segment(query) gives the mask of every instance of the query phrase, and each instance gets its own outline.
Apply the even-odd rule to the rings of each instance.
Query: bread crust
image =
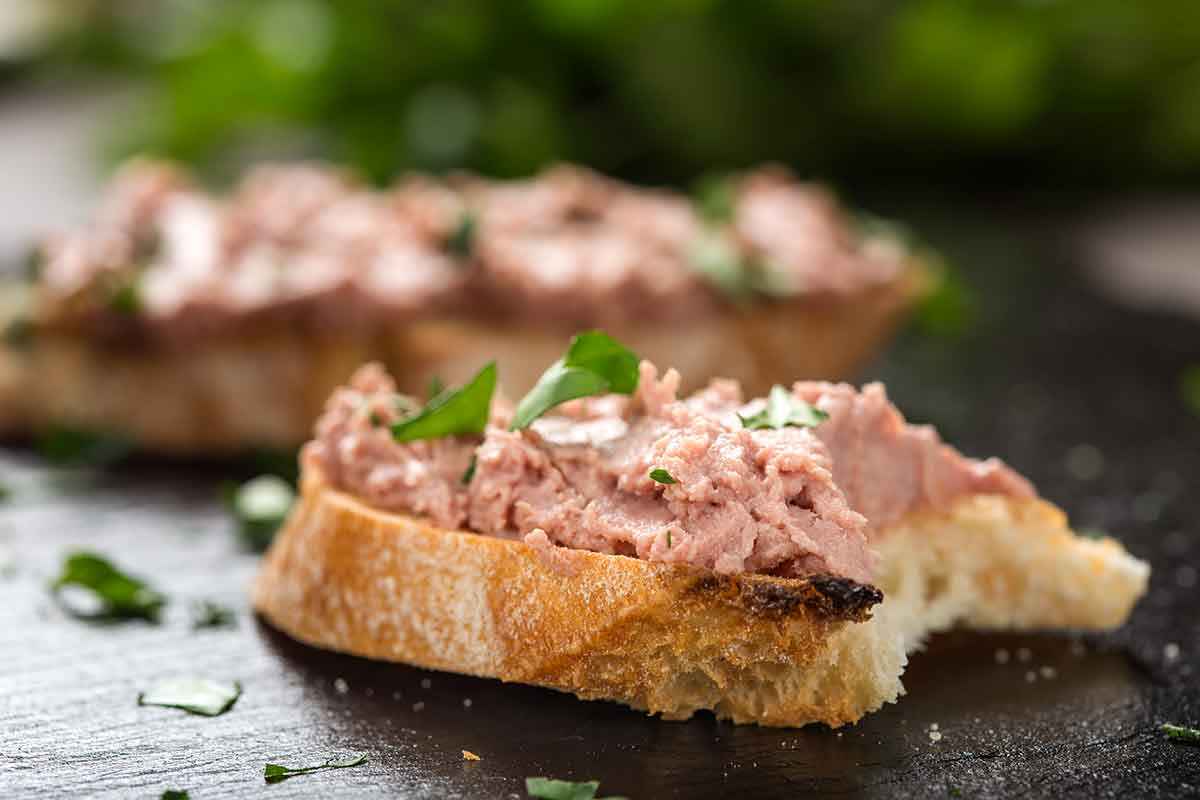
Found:
[[[685,718],[704,708],[739,722],[792,726],[817,721],[840,726],[893,698],[898,689],[857,668],[838,668],[839,654],[872,645],[870,636],[848,637],[881,598],[879,590],[839,578],[784,579],[758,575],[726,576],[697,568],[561,548],[546,552],[517,541],[438,529],[410,516],[376,511],[309,475],[297,507],[266,556],[253,592],[255,608],[273,625],[308,644],[372,658],[559,689],[586,699],[611,699],[670,718]]]
[[[983,495],[965,497],[948,509],[911,514],[880,537],[882,604],[878,589],[835,578],[784,579],[758,575],[723,576],[704,570],[566,548],[536,549],[521,542],[439,529],[411,516],[377,511],[325,485],[319,474],[308,473],[297,506],[265,558],[253,591],[254,608],[272,625],[307,644],[376,659],[554,688],[588,699],[611,699],[670,719],[709,709],[719,717],[771,726],[851,723],[904,693],[900,680],[908,652],[920,647],[929,633],[959,624],[980,628],[1045,628],[1108,629],[1122,624],[1146,588],[1149,569],[1112,540],[1088,540],[1072,534],[1061,511],[1045,501]]]
[[[181,456],[226,455],[255,448],[292,448],[307,440],[328,396],[362,363],[379,360],[397,379],[400,390],[422,396],[434,375],[451,384],[466,381],[485,362],[497,359],[504,388],[513,396],[522,395],[563,351],[572,331],[539,326],[533,309],[528,324],[494,321],[419,320],[390,330],[333,331],[271,321],[250,332],[243,330],[177,345],[149,342],[106,342],[69,332],[38,332],[23,347],[0,346],[0,435],[23,435],[57,425],[124,434],[148,450]],[[737,377],[751,394],[763,394],[771,385],[805,377],[842,378],[861,365],[889,336],[925,285],[927,273],[916,263],[893,283],[846,297],[824,297],[760,303],[713,317],[670,326],[642,323],[611,328],[609,332],[648,359],[676,366],[699,385],[712,376]],[[0,330],[22,310],[17,288],[0,292]]]

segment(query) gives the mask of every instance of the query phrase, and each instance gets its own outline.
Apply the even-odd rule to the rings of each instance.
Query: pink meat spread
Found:
[[[744,402],[737,383],[718,380],[688,398],[678,398],[679,375],[672,369],[660,378],[653,364],[641,363],[639,387],[633,397],[604,396],[565,403],[520,433],[507,430],[512,410],[502,402],[494,402],[491,422],[482,436],[442,438],[401,444],[394,441],[388,427],[413,406],[378,365],[366,366],[333,395],[302,458],[305,468],[378,509],[423,515],[440,527],[522,540],[538,547],[559,546],[704,567],[726,574],[748,572],[787,576],[830,574],[868,583],[874,571],[871,541],[908,512],[943,508],[963,495],[985,493],[1033,498],[1033,487],[999,461],[972,461],[942,443],[932,428],[908,425],[877,384],[858,392],[848,385],[802,382],[794,385],[793,394],[830,415],[816,428],[745,429],[737,414],[755,414],[764,401]],[[655,469],[665,469],[677,483],[658,483],[648,476]],[[462,478],[474,458],[476,466],[469,482]]]
[[[738,257],[776,272],[775,283],[794,295],[851,293],[892,281],[903,270],[908,256],[893,240],[861,235],[827,194],[772,167],[739,179],[731,221],[706,223],[682,194],[633,187],[579,168],[557,167],[529,180],[500,182],[459,175],[443,180],[411,175],[383,190],[366,189],[340,170],[309,164],[262,166],[250,172],[230,194],[218,197],[198,189],[180,169],[165,163],[136,160],[117,173],[90,225],[51,238],[44,244],[36,316],[41,323],[71,327],[158,326],[168,336],[220,331],[237,322],[280,317],[336,325],[390,324],[408,317],[452,314],[519,318],[536,306],[539,320],[580,327],[624,320],[689,318],[718,311],[730,301],[694,266],[697,242],[720,236]],[[137,290],[137,309],[113,308],[114,291],[131,286]]]

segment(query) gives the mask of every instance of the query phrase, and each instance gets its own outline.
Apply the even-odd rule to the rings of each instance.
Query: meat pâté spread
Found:
[[[364,187],[343,171],[312,164],[270,165],[253,169],[228,195],[216,196],[197,188],[183,171],[168,163],[135,160],[115,176],[90,224],[49,238],[40,252],[34,316],[38,324],[105,332],[154,328],[166,341],[229,330],[231,325],[280,318],[321,326],[361,326],[436,315],[521,316],[536,307],[538,321],[579,327],[626,320],[695,318],[754,296],[843,295],[890,283],[910,258],[897,236],[860,229],[828,193],[772,166],[728,180],[729,206],[720,217],[701,213],[685,195],[630,186],[577,167],[556,167],[528,180],[498,182],[457,174],[442,180],[412,175],[381,191]]]
[[[975,461],[942,443],[932,427],[908,425],[878,383],[858,391],[848,385],[799,381],[789,390],[777,386],[770,397],[746,401],[736,383],[720,379],[687,398],[678,398],[679,374],[644,361],[637,365],[636,390],[629,396],[605,394],[565,402],[523,428],[513,431],[514,408],[503,400],[494,403],[481,433],[399,442],[392,427],[413,413],[414,400],[397,395],[392,380],[376,365],[365,366],[332,397],[301,460],[306,470],[378,509],[422,515],[439,527],[527,541],[533,546],[578,548],[656,561],[686,563],[724,573],[754,572],[789,577],[826,573],[868,583],[873,571],[872,541],[908,512],[943,508],[965,495],[982,493],[1034,498],[1030,484],[998,460]],[[781,404],[791,419],[776,427],[767,420]]]

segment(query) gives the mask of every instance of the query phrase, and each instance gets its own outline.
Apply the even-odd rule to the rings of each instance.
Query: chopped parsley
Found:
[[[541,777],[526,777],[526,790],[529,797],[541,800],[594,800],[599,787],[599,781],[575,782],[552,779]],[[625,800],[614,796],[598,800]]]
[[[435,375],[430,378],[427,390],[427,397],[431,399],[438,396],[445,390],[445,386],[440,376]]]
[[[475,475],[477,464],[477,456],[473,454],[468,466],[462,475],[460,480],[463,485],[469,484]]]
[[[39,435],[36,445],[40,453],[48,460],[60,466],[105,466],[117,463],[131,454],[135,448],[133,440],[121,433],[92,431],[64,426],[52,426]]]
[[[574,336],[564,357],[551,365],[517,407],[510,430],[522,430],[553,407],[577,398],[609,393],[632,394],[638,384],[638,356],[602,331],[590,331]]]
[[[209,600],[200,600],[192,605],[191,612],[191,623],[194,630],[210,628],[236,627],[236,616],[233,610]]]
[[[1200,730],[1193,728],[1166,723],[1161,726],[1162,731],[1172,740],[1189,744],[1200,745]]]
[[[751,270],[732,242],[715,232],[700,237],[691,247],[688,262],[691,268],[733,301],[746,302],[754,292],[754,281]]]
[[[464,211],[460,216],[455,228],[446,240],[445,247],[449,253],[460,258],[468,258],[472,255],[477,225],[476,215],[469,211]]]
[[[3,343],[11,349],[18,350],[25,349],[32,343],[35,332],[35,325],[27,317],[18,317],[11,320],[3,329]]]
[[[264,778],[267,783],[277,783],[293,777],[328,769],[340,769],[358,766],[368,761],[367,754],[359,754],[343,759],[331,759],[319,765],[306,767],[289,767],[282,765],[270,763],[266,764],[264,770]]]
[[[127,316],[134,316],[141,310],[142,302],[139,290],[135,283],[127,283],[115,288],[109,298],[109,307],[116,313]]]
[[[749,416],[737,415],[746,429],[780,429],[786,426],[815,427],[828,418],[828,414],[803,401],[796,399],[786,388],[776,384],[770,391],[765,407],[758,412]]]
[[[178,790],[170,789],[163,792],[159,800],[191,800],[188,791],[184,790]]]
[[[656,482],[663,484],[675,484],[679,482],[665,469],[659,468],[654,468],[649,473],[649,477]]]
[[[736,191],[733,177],[725,174],[710,174],[700,178],[694,187],[692,193],[693,205],[701,217],[713,224],[724,224],[732,221],[735,214]]]
[[[79,550],[69,555],[65,561],[60,575],[50,586],[51,591],[62,607],[74,617],[94,621],[111,621],[137,619],[157,622],[161,611],[167,601],[165,596],[152,589],[148,584],[121,571],[110,562],[97,554]],[[82,607],[63,592],[69,587],[86,590],[90,595],[89,607]]]
[[[491,362],[484,367],[462,388],[455,390],[444,390],[434,397],[416,414],[393,425],[392,434],[396,441],[403,442],[457,435],[482,433],[489,419],[491,399],[496,385],[496,362]]]
[[[383,420],[381,416],[375,411],[371,411],[368,416],[368,419],[372,427],[378,428],[383,425]]]
[[[1200,365],[1191,365],[1183,370],[1180,376],[1180,392],[1185,405],[1195,416],[1200,416]]]
[[[261,475],[244,483],[233,492],[229,503],[231,510],[238,522],[241,536],[246,545],[256,552],[265,550],[284,521],[295,499],[295,489],[285,480],[275,475]]]
[[[667,541],[667,548],[673,548],[672,537],[672,530],[668,528],[666,537]]]
[[[177,708],[193,714],[205,716],[217,716],[229,710],[241,695],[241,685],[236,682],[229,683],[197,678],[185,678],[165,681],[138,695],[138,705]]]

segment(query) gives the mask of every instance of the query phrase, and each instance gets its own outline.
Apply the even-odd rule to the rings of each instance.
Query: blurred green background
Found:
[[[736,2],[732,0],[283,0],[6,0],[8,17],[25,25],[25,37],[8,36],[8,79],[43,74],[116,75],[139,86],[139,108],[106,135],[108,157],[145,150],[190,161],[212,177],[229,178],[247,161],[265,156],[321,156],[354,165],[377,182],[406,169],[471,168],[492,175],[521,175],[557,159],[579,161],[620,176],[650,182],[685,183],[704,173],[778,159],[805,174],[855,186],[904,185],[1101,188],[1189,183],[1200,173],[1200,6],[1193,0],[877,0]]]

